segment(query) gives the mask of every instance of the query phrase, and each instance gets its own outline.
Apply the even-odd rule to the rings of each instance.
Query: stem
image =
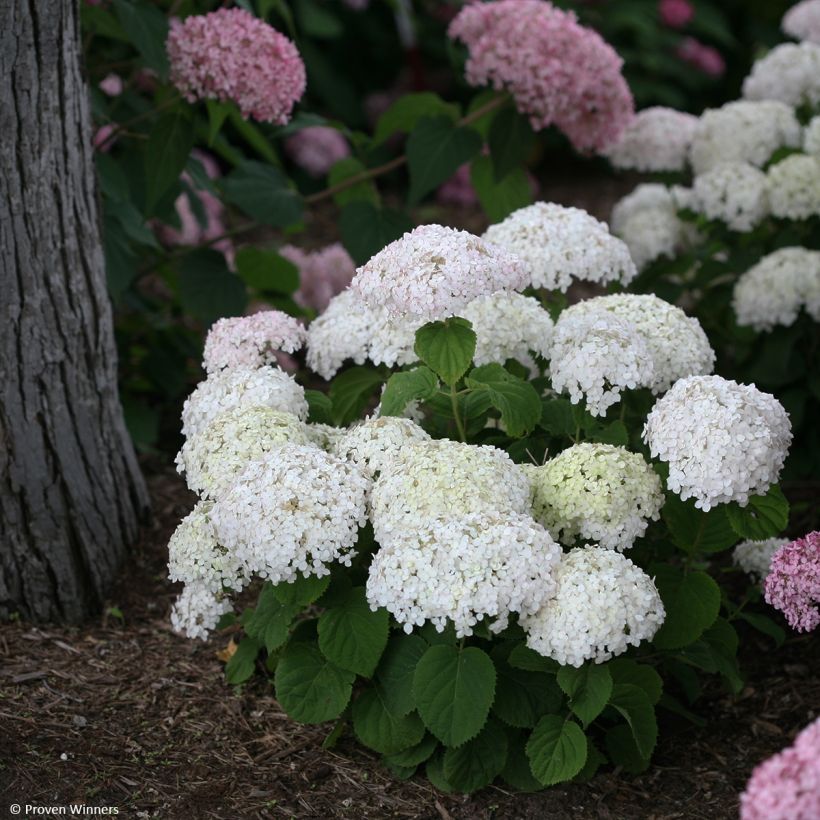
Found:
[[[116,125],[116,126],[109,135],[95,150],[101,150],[130,126],[145,119],[149,118],[158,112],[163,110],[177,103],[182,98],[178,95],[174,95],[159,105]]]
[[[466,442],[466,434],[459,410],[457,394],[454,383],[450,389],[451,404],[460,438],[462,442]]]

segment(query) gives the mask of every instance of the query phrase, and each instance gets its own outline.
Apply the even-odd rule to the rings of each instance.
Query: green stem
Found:
[[[458,402],[458,394],[456,391],[454,383],[450,388],[451,404],[456,424],[461,441],[466,443],[466,435],[464,426],[459,409]]]

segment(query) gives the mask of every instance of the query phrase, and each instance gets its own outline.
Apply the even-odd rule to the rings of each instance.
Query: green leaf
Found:
[[[166,15],[158,8],[146,0],[113,0],[114,9],[123,30],[142,57],[146,65],[155,70],[163,81],[167,78],[169,65],[165,46],[168,34],[169,25]]]
[[[332,401],[326,394],[320,391],[311,389],[305,389],[305,396],[309,409],[308,422],[314,424],[323,424],[332,425]]]
[[[532,203],[532,186],[523,168],[518,168],[509,173],[498,183],[494,177],[492,160],[484,155],[474,159],[471,165],[471,182],[490,222],[500,222],[513,212]]]
[[[626,425],[621,420],[616,420],[607,425],[598,425],[587,433],[587,439],[591,441],[618,446],[624,447],[628,446],[629,440],[629,434]]]
[[[340,668],[325,658],[312,642],[290,642],[276,667],[275,680],[276,698],[284,710],[292,719],[305,723],[319,723],[338,718],[350,700],[355,673]]]
[[[541,790],[545,787],[534,777],[526,752],[524,743],[518,738],[513,738],[508,743],[507,761],[500,775],[506,783],[518,791],[528,793],[536,792]]]
[[[519,644],[513,648],[507,660],[510,665],[520,669],[537,672],[545,672],[549,674],[555,674],[560,667],[558,663],[554,660],[541,655],[523,644]]]
[[[617,658],[607,663],[614,684],[633,684],[644,690],[653,706],[659,702],[663,689],[663,680],[654,667],[636,661],[628,658]]]
[[[151,130],[145,151],[146,199],[146,211],[151,214],[163,196],[179,178],[184,169],[194,143],[194,130],[187,114],[175,113],[167,113],[160,118]]]
[[[571,403],[568,399],[542,399],[542,414],[538,424],[552,436],[574,435],[576,431],[576,424]]]
[[[316,601],[327,589],[330,583],[330,575],[320,577],[299,575],[293,582],[281,582],[273,587],[273,594],[281,604],[302,609]]]
[[[183,310],[208,325],[220,317],[243,315],[247,302],[247,294],[243,282],[228,269],[224,256],[218,252],[206,249],[199,249],[186,254],[181,260],[179,280],[180,299]]]
[[[339,228],[343,244],[357,264],[363,264],[389,243],[399,238],[413,227],[411,220],[403,213],[393,210],[378,208],[370,202],[362,201],[354,201],[343,207],[339,220]]]
[[[242,164],[223,179],[221,185],[226,200],[241,209],[246,215],[259,222],[275,227],[287,227],[300,221],[302,214],[302,202],[298,194],[289,187],[288,180],[281,171],[270,165],[254,161],[249,161]]]
[[[570,698],[570,708],[581,720],[586,728],[603,710],[609,700],[613,687],[612,677],[607,666],[588,663],[581,667],[562,666],[557,672],[557,682],[560,687]]]
[[[413,696],[413,677],[417,664],[428,648],[427,642],[417,635],[400,634],[390,638],[377,669],[376,678],[382,688],[388,707],[398,715],[404,715],[416,708]]]
[[[660,591],[666,610],[665,621],[652,640],[658,649],[675,649],[686,646],[696,641],[715,620],[720,608],[720,589],[714,580],[708,575],[702,572],[692,572],[684,577],[677,585],[660,584]]]
[[[374,612],[370,609],[363,587],[353,587],[342,601],[320,615],[318,626],[319,646],[323,654],[338,666],[366,677],[371,677],[387,644],[389,628],[389,616],[387,610],[380,608]]]
[[[503,769],[506,761],[508,744],[505,732],[497,723],[490,721],[480,733],[473,739],[456,748],[449,748],[445,751],[443,759],[443,769],[445,777],[455,790],[465,793],[471,793],[490,784]]]
[[[340,19],[327,7],[311,0],[299,0],[295,5],[296,15],[300,25],[301,33],[305,36],[320,39],[334,39],[340,37],[344,32],[344,26]]]
[[[561,693],[552,675],[519,669],[506,662],[496,663],[497,674],[496,695],[492,709],[493,713],[510,726],[521,728],[533,728],[544,713],[557,711],[562,701]]]
[[[420,93],[403,95],[382,114],[378,121],[373,139],[374,144],[378,145],[396,132],[411,132],[421,119],[444,116],[453,123],[460,114],[459,107],[455,104],[446,102],[437,95],[431,92]]]
[[[437,645],[429,648],[418,662],[413,676],[413,695],[416,706],[427,728],[447,746],[458,746],[474,737],[484,727],[494,696],[496,675],[492,661],[486,653],[474,646],[460,650],[453,646]]]
[[[413,747],[421,741],[425,734],[425,728],[421,720],[415,712],[408,714],[400,715],[390,709],[380,686],[374,686],[361,693],[354,703],[352,709],[353,728],[360,741],[366,746],[385,755],[392,755]]]
[[[646,692],[638,686],[631,684],[616,684],[613,688],[610,703],[626,720],[629,725],[638,750],[641,756],[646,759],[650,758],[657,741],[657,725],[654,708]]]
[[[420,742],[411,747],[392,755],[388,756],[386,762],[392,765],[404,767],[414,767],[419,765],[429,759],[438,746],[438,740],[432,735],[427,733]]]
[[[293,618],[298,614],[302,607],[291,603],[284,603],[278,599],[273,585],[266,583],[263,587],[253,614],[245,624],[245,630],[250,637],[254,638],[264,645],[269,653],[280,647],[287,641]]]
[[[548,786],[569,780],[581,771],[587,759],[587,739],[578,724],[557,715],[546,715],[539,722],[527,743],[526,750],[533,774],[543,785]]]
[[[782,646],[786,637],[786,633],[777,623],[767,616],[755,613],[743,612],[738,616],[749,624],[758,631],[770,637],[774,640],[777,647]]]
[[[724,506],[714,507],[708,512],[696,509],[692,500],[683,501],[676,495],[669,493],[662,511],[662,516],[676,545],[683,550],[691,554],[702,553],[714,553],[728,548],[736,544],[737,538],[728,520]]]
[[[236,253],[236,269],[241,279],[248,285],[254,288],[286,295],[295,292],[299,286],[299,272],[297,267],[289,260],[272,251],[267,251],[247,245]]]
[[[426,775],[431,784],[438,790],[445,793],[452,793],[456,790],[446,779],[443,768],[443,762],[444,752],[441,750],[436,753],[427,761],[426,768]]]
[[[437,391],[439,382],[434,373],[428,368],[422,366],[409,371],[394,373],[389,379],[382,397],[380,416],[401,416],[407,405],[414,400],[425,400],[431,398]]]
[[[408,138],[406,151],[410,176],[409,203],[414,206],[427,194],[454,174],[456,170],[481,150],[482,142],[480,135],[472,128],[455,126],[447,115],[433,118],[425,118],[419,121]]]
[[[377,371],[369,367],[361,366],[356,366],[350,368],[339,375],[331,383],[328,394],[333,404],[333,414],[334,422],[340,426],[346,426],[359,417],[376,390],[383,382],[383,376]]]
[[[501,181],[512,171],[525,163],[535,143],[535,135],[527,117],[521,114],[514,107],[507,107],[498,112],[492,121],[488,135],[488,145],[493,165],[495,182]]]
[[[789,504],[778,485],[772,485],[765,496],[754,496],[750,498],[747,507],[741,507],[735,502],[726,506],[726,513],[733,529],[741,538],[758,541],[777,536],[783,532],[788,525],[789,511]]]
[[[446,320],[428,323],[417,330],[415,338],[415,352],[447,385],[454,385],[468,369],[475,351],[476,336],[469,321],[457,317],[453,317]]]
[[[233,103],[227,102],[223,102],[213,99],[208,99],[206,103],[209,123],[208,128],[208,140],[209,146],[213,146],[215,140],[224,122],[231,110]]]
[[[502,420],[509,435],[513,437],[521,437],[531,431],[542,417],[542,404],[537,392],[531,384],[511,374],[499,364],[488,364],[473,369],[465,381],[468,387],[475,390],[486,391],[493,405],[500,411]]]
[[[355,201],[365,201],[377,206],[379,201],[378,193],[372,181],[364,180],[340,191],[333,196],[334,202],[340,207]],[[332,187],[353,177],[365,171],[365,166],[361,161],[353,157],[346,157],[333,165],[328,174],[328,186]]]
[[[642,756],[637,746],[629,725],[620,724],[609,729],[605,738],[606,750],[614,764],[621,766],[625,771],[634,774],[638,774],[646,770],[649,765],[649,759]]]
[[[261,647],[259,643],[251,637],[245,637],[240,643],[226,665],[225,671],[227,682],[234,685],[242,683],[250,678],[254,671],[256,658]]]
[[[592,742],[588,742],[588,748],[587,759],[581,771],[575,776],[574,781],[584,783],[592,779],[601,765],[607,762],[607,758],[602,754]]]

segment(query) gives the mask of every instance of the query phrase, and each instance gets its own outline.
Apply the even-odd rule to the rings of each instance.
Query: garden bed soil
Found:
[[[395,781],[369,752],[345,736],[332,751],[320,747],[329,726],[307,727],[293,723],[276,704],[271,687],[259,676],[239,689],[226,684],[218,654],[231,639],[225,633],[197,643],[172,634],[167,616],[178,587],[166,581],[167,539],[181,517],[192,507],[194,499],[169,467],[155,467],[150,483],[156,514],[124,572],[104,615],[80,628],[7,624],[0,627],[0,816],[5,817],[9,804],[117,806],[122,817],[192,820],[219,818],[426,818],[437,820],[582,818],[736,818],[739,795],[754,765],[789,743],[820,710],[820,640],[807,636],[793,638],[777,653],[765,638],[750,635],[741,659],[748,685],[736,699],[715,687],[698,707],[708,727],[664,726],[652,769],[638,777],[607,769],[587,783],[556,787],[537,795],[517,795],[500,785],[468,797],[439,794],[420,776],[406,782]]]

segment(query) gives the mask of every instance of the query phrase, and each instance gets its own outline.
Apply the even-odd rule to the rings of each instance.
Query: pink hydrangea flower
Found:
[[[288,123],[294,105],[304,94],[306,83],[305,67],[296,47],[288,38],[245,10],[221,8],[208,14],[188,17],[184,22],[172,20],[166,45],[171,67],[171,80],[190,103],[206,98],[235,102],[239,107],[243,117],[280,124]]]
[[[722,75],[725,71],[725,62],[720,53],[714,48],[706,45],[691,37],[687,37],[678,45],[677,54],[680,59],[692,65],[699,70],[708,75],[717,77]]]
[[[695,10],[689,0],[660,0],[658,4],[658,13],[663,24],[671,28],[680,28],[684,26],[692,20],[695,14]]]
[[[740,800],[740,820],[815,820],[820,817],[820,718],[800,732],[793,744],[756,767]]]
[[[790,626],[797,631],[812,632],[820,623],[820,555],[820,531],[816,531],[783,546],[772,557],[769,574],[764,585],[765,599],[768,603],[783,612]]]
[[[323,126],[309,126],[298,131],[286,139],[284,146],[289,157],[298,165],[314,177],[324,176],[336,162],[351,155],[350,148],[344,136],[335,128]]]
[[[781,26],[784,33],[798,40],[811,42],[820,44],[820,0],[803,0],[788,10],[782,19]]]
[[[298,320],[281,311],[275,310],[266,310],[246,316],[219,319],[211,327],[206,338],[203,357],[203,366],[209,374],[226,368],[247,367],[260,367],[277,362],[278,352],[292,353],[301,348],[306,340],[306,330]]]
[[[113,97],[118,96],[122,93],[123,87],[123,81],[121,77],[114,73],[109,73],[99,84],[99,88],[107,95]]]
[[[92,144],[95,149],[103,153],[107,153],[112,147],[116,141],[116,137],[113,137],[117,127],[113,124],[105,124],[96,130],[92,138]]]
[[[279,250],[280,255],[292,262],[299,270],[300,285],[294,296],[294,301],[302,307],[311,308],[320,313],[326,309],[332,297],[344,290],[351,282],[355,274],[355,263],[341,244],[334,243],[324,248],[310,252],[291,245],[284,246]]]
[[[600,151],[618,138],[634,115],[634,102],[628,86],[621,73],[622,61],[615,51],[594,31],[579,24],[574,14],[560,10],[543,0],[499,0],[495,2],[471,4],[462,9],[449,26],[448,35],[465,43],[469,52],[466,64],[466,79],[473,86],[488,85],[511,92],[519,111],[528,114],[536,131],[556,124],[579,151]]]

